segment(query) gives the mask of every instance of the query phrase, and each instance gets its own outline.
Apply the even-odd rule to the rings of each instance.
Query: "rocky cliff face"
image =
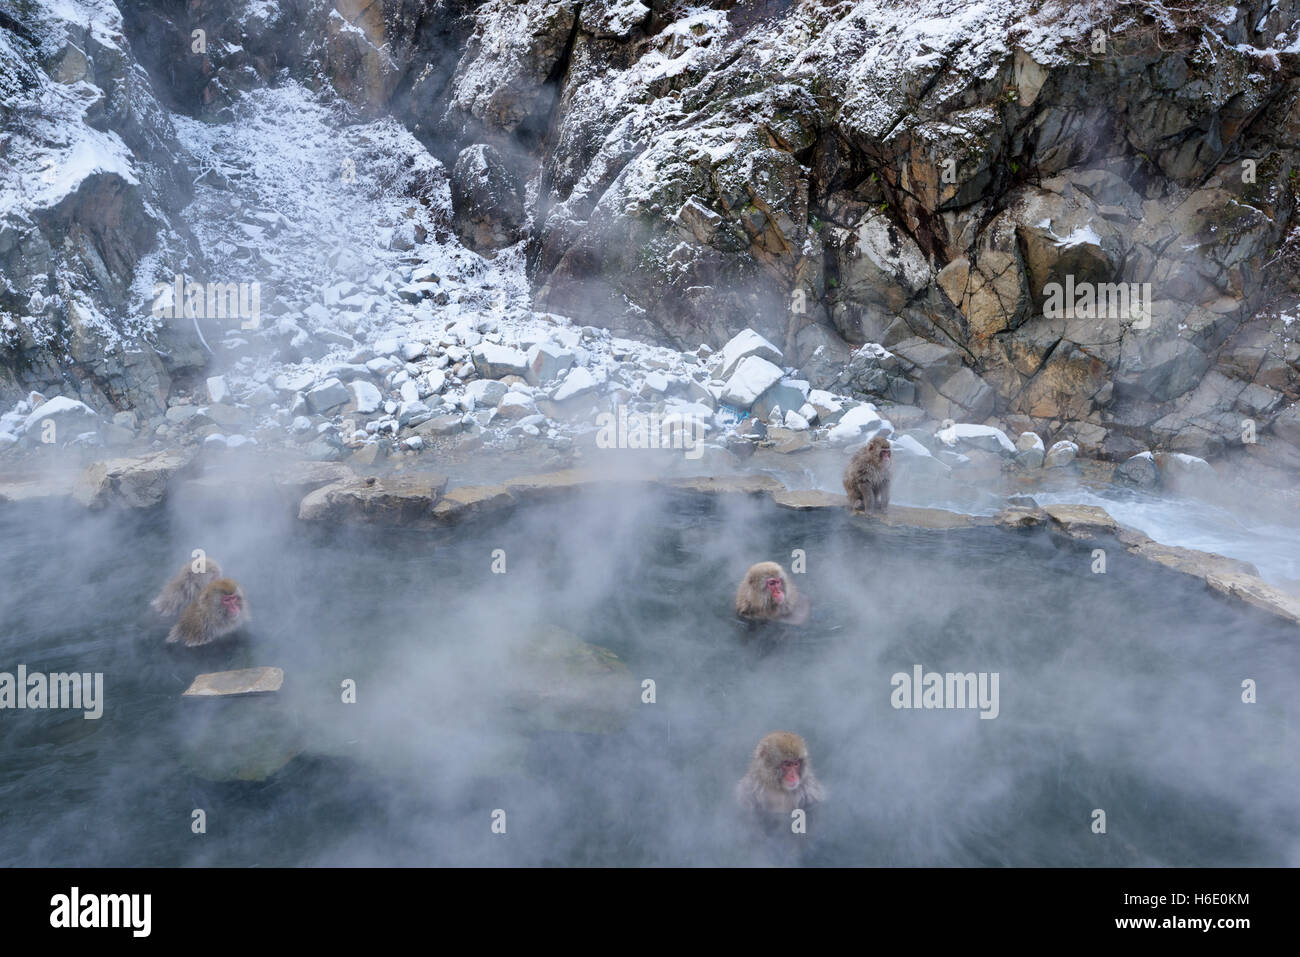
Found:
[[[172,371],[203,364],[192,335],[156,328],[137,307],[144,296],[133,286],[140,261],[164,245],[184,250],[184,240],[171,229],[167,215],[189,199],[190,172],[168,116],[156,100],[149,76],[133,57],[116,8],[107,1],[86,6],[0,3],[0,288],[0,388],[9,393],[35,388],[66,390],[105,410],[123,406],[156,412],[165,406]]]
[[[1300,346],[1295,342],[1297,146],[1300,141],[1300,2],[1146,4],[923,0],[828,3],[757,0],[691,5],[650,0],[350,0],[123,2],[124,21],[106,0],[92,30],[58,18],[39,29],[41,1],[0,0],[6,131],[56,104],[61,126],[110,140],[122,162],[52,190],[39,185],[41,152],[5,157],[10,174],[0,245],[9,389],[72,376],[89,385],[91,404],[156,405],[171,376],[202,361],[184,331],[159,330],[130,312],[132,271],[159,243],[184,248],[165,221],[186,199],[191,174],[158,103],[218,122],[243,93],[289,76],[340,93],[362,120],[392,113],[448,165],[461,238],[486,255],[524,235],[536,307],[678,348],[721,344],[748,326],[774,342],[810,384],[922,409],[932,418],[1003,422],[1117,460],[1149,446],[1206,455],[1249,445],[1255,432],[1295,433],[1293,404],[1300,395]],[[1269,465],[1300,466],[1300,450],[1271,443]],[[115,352],[95,337],[107,327],[131,344]],[[41,147],[71,159],[77,143]]]
[[[529,260],[539,305],[628,333],[683,345],[720,342],[748,325],[784,347],[815,386],[851,386],[867,396],[920,404],[935,417],[1011,416],[1046,434],[1074,439],[1090,452],[1118,458],[1152,444],[1206,455],[1241,440],[1245,418],[1261,426],[1298,395],[1300,350],[1272,307],[1295,278],[1284,257],[1296,241],[1297,3],[1201,4],[1176,16],[1157,5],[1118,4],[928,3],[716,3],[712,7],[531,1],[486,3],[477,9],[475,36],[458,65],[444,121],[458,134],[479,127],[497,138],[545,128],[532,154],[539,168]],[[881,342],[894,355],[849,361],[851,348]],[[1050,301],[1057,285],[1077,308]],[[1105,301],[1079,301],[1085,288]]]

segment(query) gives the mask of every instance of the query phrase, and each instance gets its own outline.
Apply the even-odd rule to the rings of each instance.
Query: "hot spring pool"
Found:
[[[280,505],[185,502],[143,518],[27,506],[0,509],[0,547],[8,574],[0,598],[0,670],[103,672],[105,713],[93,722],[72,711],[0,711],[0,859],[11,865],[983,865],[1294,865],[1300,862],[1300,782],[1294,698],[1300,672],[1294,628],[1219,601],[1198,582],[1109,548],[1106,574],[1092,573],[1091,544],[1063,543],[1042,532],[904,530],[851,520],[841,511],[790,512],[760,500],[666,492],[635,495],[591,493],[436,532],[299,525]],[[810,834],[754,840],[735,818],[731,793],[759,736],[778,728],[802,733],[830,798],[810,819]],[[244,584],[255,617],[247,639],[195,652],[166,647],[147,600],[193,548],[203,548]],[[783,639],[748,636],[730,614],[735,585],[749,563],[770,558],[789,566],[802,548],[807,572],[795,579],[815,603],[814,621]],[[576,716],[556,704],[564,696],[528,648],[538,633],[556,628],[615,653],[627,667],[604,675],[600,707]],[[898,710],[890,705],[892,674],[925,671],[999,673],[999,716],[984,721],[975,710]],[[218,702],[180,700],[196,673],[277,664],[288,676],[279,696]],[[249,762],[273,773],[258,780],[221,780],[223,764],[245,774]],[[1242,703],[1243,680],[1257,682],[1259,703]],[[505,811],[506,834],[492,833],[493,811]],[[191,831],[194,810],[205,812],[206,834]],[[1093,833],[1094,810],[1105,811],[1106,834]],[[356,703],[342,702],[344,682],[355,682]],[[645,680],[654,681],[655,703],[642,703]]]

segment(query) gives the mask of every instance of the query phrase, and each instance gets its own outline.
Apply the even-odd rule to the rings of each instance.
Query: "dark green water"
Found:
[[[1300,863],[1300,780],[1294,695],[1300,668],[1296,631],[1220,602],[1195,583],[1109,550],[1107,574],[1092,574],[1090,550],[1029,533],[897,531],[855,524],[839,513],[791,513],[768,505],[687,497],[605,497],[539,505],[503,519],[439,533],[299,526],[282,504],[187,502],[144,519],[11,507],[1,510],[0,670],[104,672],[106,713],[96,722],[65,711],[0,711],[0,860],[9,865],[688,865],[794,863],[852,865],[1283,865]],[[535,668],[520,646],[548,624],[617,652],[629,673],[611,679],[627,710],[599,733],[514,706],[503,690]],[[731,790],[759,736],[777,728],[801,732],[830,795],[804,835],[756,839],[733,817]],[[146,605],[161,582],[198,546],[246,586],[255,621],[245,640],[199,653],[168,648]],[[729,614],[734,585],[750,562],[771,558],[789,566],[793,548],[806,550],[807,572],[796,579],[815,602],[814,622],[782,641],[747,637]],[[889,676],[918,664],[931,671],[998,672],[1000,716],[982,721],[975,710],[894,710]],[[275,700],[181,701],[194,674],[254,665],[284,667],[286,688]],[[211,766],[238,765],[260,749],[294,759],[264,781],[211,781]],[[1259,704],[1241,703],[1241,681],[1258,682]],[[341,703],[343,680],[357,682],[357,704]],[[657,703],[640,703],[644,678],[655,680]],[[492,810],[506,811],[507,833],[492,834]],[[193,810],[206,812],[207,833],[191,833]],[[504,550],[506,574],[492,574],[493,549]],[[1106,834],[1090,830],[1096,808],[1106,811]]]

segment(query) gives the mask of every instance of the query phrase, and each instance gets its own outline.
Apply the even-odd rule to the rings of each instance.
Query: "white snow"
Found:
[[[962,442],[980,447],[996,445],[998,449],[1008,454],[1015,454],[1016,447],[1000,429],[990,426],[966,423],[956,423],[936,433],[936,438],[947,446],[953,447]]]
[[[727,382],[722,397],[723,402],[742,410],[748,409],[759,396],[783,377],[782,369],[758,355],[751,354],[742,359]]]
[[[774,363],[779,363],[782,358],[782,351],[754,330],[746,328],[731,338],[717,354],[715,376],[724,380],[731,376],[743,359],[751,355],[758,355]]]

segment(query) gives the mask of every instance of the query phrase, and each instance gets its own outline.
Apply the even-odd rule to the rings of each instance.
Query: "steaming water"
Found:
[[[107,702],[98,722],[70,712],[0,711],[0,860],[16,865],[675,865],[753,864],[860,865],[1280,865],[1300,863],[1297,808],[1300,781],[1293,691],[1300,677],[1295,630],[1222,602],[1192,581],[1109,550],[1106,574],[1092,574],[1090,549],[1036,533],[900,531],[854,522],[841,513],[793,513],[758,502],[610,494],[534,506],[497,522],[432,532],[298,526],[281,504],[191,502],[145,519],[25,509],[0,511],[0,546],[8,571],[0,599],[0,671],[104,671]],[[255,618],[247,640],[201,652],[168,649],[146,601],[194,547],[204,548],[245,584]],[[809,835],[755,835],[734,819],[731,791],[760,735],[781,728],[803,733],[830,800],[810,817]],[[608,679],[623,707],[574,718],[506,686],[546,684],[526,642],[547,624],[618,653],[629,669]],[[795,579],[816,605],[812,624],[785,637],[746,634],[729,613],[734,586],[749,563],[770,557],[789,565],[793,548],[806,550],[807,573]],[[982,721],[975,710],[894,710],[889,677],[918,663],[927,670],[999,673],[1000,716]],[[179,699],[196,673],[266,664],[286,669],[280,696],[219,702]],[[273,766],[298,754],[265,781],[212,781],[212,768],[261,755]],[[1244,678],[1258,681],[1259,704],[1240,702]],[[341,703],[343,680],[356,680],[357,704]],[[641,681],[654,679],[657,703],[641,703]],[[493,810],[506,811],[506,834],[491,833]],[[1094,808],[1106,811],[1106,834],[1091,832]],[[191,833],[193,810],[206,812],[207,833]],[[493,550],[504,550],[506,573],[492,573]]]

